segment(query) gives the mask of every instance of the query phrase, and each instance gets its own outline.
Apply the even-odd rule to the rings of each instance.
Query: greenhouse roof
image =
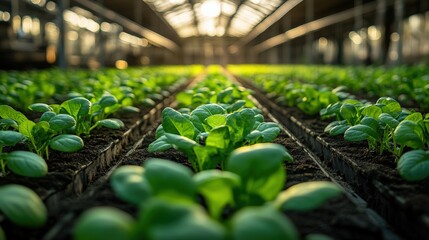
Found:
[[[153,0],[142,0],[148,4],[166,20],[176,31],[180,37],[185,38],[195,36],[222,36],[241,37],[247,35],[253,28],[281,5],[285,0],[167,0],[163,1]]]

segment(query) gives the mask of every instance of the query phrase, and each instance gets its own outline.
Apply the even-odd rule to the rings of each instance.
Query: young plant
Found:
[[[209,170],[198,173],[192,177],[191,171],[182,165],[167,160],[151,159],[145,162],[144,167],[134,166],[122,166],[114,172],[111,179],[112,187],[119,198],[139,206],[140,210],[135,220],[128,214],[119,210],[105,207],[99,207],[85,212],[78,220],[74,229],[74,236],[76,240],[121,239],[212,239],[236,239],[240,240],[268,238],[273,239],[298,239],[298,233],[293,223],[277,209],[309,211],[318,207],[328,200],[341,194],[342,190],[332,183],[318,182],[311,184],[298,184],[285,191],[282,195],[278,195],[285,181],[283,161],[292,159],[283,146],[272,144],[259,144],[254,146],[237,149],[228,160],[228,166],[237,173],[215,170]],[[203,197],[208,208],[209,216],[203,208],[196,203],[197,192]],[[227,215],[223,215],[227,205],[235,209]],[[297,202],[303,202],[305,207],[301,206]],[[241,165],[242,170],[236,169]],[[275,199],[274,203],[269,202]]]
[[[16,174],[27,177],[40,177],[45,176],[48,172],[48,167],[44,159],[38,155],[34,153],[25,151],[15,151],[8,153],[3,153],[3,146],[13,146],[24,137],[19,133],[11,131],[0,131],[0,158],[1,176],[7,176],[6,167],[11,171]]]
[[[150,159],[145,163],[144,167],[136,166],[124,166],[116,170],[111,177],[111,184],[113,189],[118,197],[123,200],[137,205],[146,201],[152,197],[157,197],[192,200],[196,197],[195,186],[192,180],[192,172],[187,168],[179,164],[167,160],[157,159]]]
[[[397,164],[397,168],[402,178],[408,181],[420,181],[428,177],[429,177],[429,151],[419,150],[412,150],[402,155]]]
[[[89,136],[91,131],[96,127],[101,126],[112,129],[119,129],[125,126],[122,121],[118,119],[103,118],[106,116],[106,108],[113,106],[117,103],[117,99],[110,95],[105,95],[97,102],[93,104],[87,99],[83,97],[78,97],[65,101],[60,105],[49,106],[45,104],[36,103],[30,106],[29,109],[39,112],[43,112],[42,118],[46,116],[49,120],[51,116],[63,116],[67,115],[72,117],[75,125],[62,130],[72,132],[79,136],[83,134]]]
[[[3,146],[15,146],[16,144],[24,139],[24,136],[18,132],[5,130],[6,131],[0,131],[0,164],[2,176],[6,176],[6,166],[10,170],[16,174],[29,177],[38,177],[46,175],[48,170],[47,165],[43,158],[31,152],[23,151],[15,151],[8,153],[3,152]]]
[[[0,199],[0,211],[13,223],[20,226],[34,228],[40,227],[44,225],[47,220],[47,210],[45,206],[39,196],[30,189],[26,187],[20,185],[12,184],[0,186],[0,196],[2,196]]]
[[[323,204],[327,202],[328,200],[342,195],[343,191],[341,188],[334,183],[325,181],[315,181],[309,182],[301,183],[294,185],[283,191],[279,194],[274,202],[275,206],[283,211],[289,211],[308,212],[314,210],[318,208]]]
[[[232,239],[239,240],[248,240],[271,239],[281,239],[296,240],[300,239],[299,234],[294,224],[280,212],[270,205],[259,207],[248,207],[236,213],[231,220],[231,233]]]
[[[0,117],[16,122],[12,125],[17,130],[25,137],[25,141],[31,151],[35,152],[38,156],[49,156],[48,151],[49,147],[55,150],[63,152],[74,152],[83,148],[83,142],[81,138],[75,135],[69,134],[65,134],[67,130],[72,128],[75,126],[75,122],[73,118],[66,114],[43,114],[39,122],[36,123],[28,119],[21,113],[6,105],[0,105]],[[42,105],[38,105],[35,107],[40,108],[45,107]]]
[[[292,158],[284,147],[278,144],[266,143],[263,143],[239,148],[232,152],[227,161],[226,170],[236,174],[240,176],[241,182],[239,190],[235,192],[238,206],[260,205],[265,202],[273,200],[281,190],[283,188],[286,178],[283,163],[285,161],[292,161]]]
[[[262,115],[256,109],[243,108],[239,108],[235,111],[227,114],[227,110],[218,104],[206,104],[198,107],[189,114],[183,114],[171,108],[164,109],[162,115],[162,124],[157,130],[156,135],[157,139],[149,145],[149,152],[164,151],[174,147],[186,154],[195,172],[198,171],[215,168],[219,164],[224,167],[226,159],[230,152],[239,147],[250,144],[273,141],[279,133],[280,129],[276,123],[265,123]]]

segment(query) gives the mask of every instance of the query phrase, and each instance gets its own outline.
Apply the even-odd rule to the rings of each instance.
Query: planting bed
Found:
[[[331,137],[323,132],[328,122],[306,115],[298,108],[278,106],[264,93],[245,80],[237,79],[243,86],[253,91],[253,96],[248,96],[249,91],[237,85],[231,85],[228,79],[235,79],[227,72],[225,77],[214,73],[206,78],[210,84],[195,85],[205,79],[205,74],[181,84],[172,86],[163,94],[165,99],[157,101],[152,109],[140,107],[141,113],[115,113],[113,117],[123,120],[126,130],[94,130],[89,138],[84,136],[85,148],[75,153],[52,152],[48,161],[49,171],[47,176],[35,179],[10,175],[6,178],[0,178],[0,186],[12,183],[28,186],[40,196],[48,208],[48,222],[40,229],[30,229],[17,227],[0,214],[0,223],[6,234],[7,239],[72,239],[74,226],[85,211],[98,206],[110,206],[121,210],[140,220],[142,209],[121,200],[114,192],[110,177],[120,167],[126,165],[141,165],[147,163],[149,158],[169,159],[194,171],[208,171],[207,159],[217,162],[217,166],[229,174],[235,174],[240,181],[250,181],[232,170],[223,160],[219,161],[219,155],[212,155],[215,145],[209,145],[209,137],[217,141],[215,153],[224,154],[232,148],[269,141],[274,132],[281,132],[274,142],[285,147],[295,161],[283,164],[283,170],[287,174],[282,189],[287,189],[300,183],[315,181],[332,182],[344,190],[342,195],[331,199],[315,209],[302,212],[287,210],[280,211],[294,223],[301,239],[312,239],[308,234],[323,234],[335,239],[423,239],[429,232],[429,180],[413,184],[405,182],[396,171],[393,155],[387,154],[380,156],[368,150],[366,144],[345,142],[342,137]],[[234,185],[234,199],[224,208],[218,223],[230,234],[235,230],[234,219],[244,207],[264,201],[281,201],[277,191],[276,198],[266,199],[262,192],[240,192],[245,185]],[[196,205],[200,205],[207,209],[206,217],[215,219],[207,196],[199,192]],[[152,191],[153,186],[149,185],[150,197],[156,199],[158,193]],[[277,175],[272,174],[263,181],[279,179]],[[167,145],[177,148],[161,152]],[[197,162],[188,162],[192,156],[198,157]],[[12,150],[25,149],[22,145],[17,145]],[[168,122],[157,130],[161,120]],[[244,120],[250,113],[253,122]],[[242,201],[239,197],[249,197],[249,202]],[[244,130],[249,122],[252,130]],[[244,140],[235,140],[240,130],[240,137]],[[191,184],[197,184],[197,180],[191,178]],[[253,175],[260,174],[250,167]],[[250,108],[255,105],[261,112]],[[282,168],[277,164],[277,174]],[[176,94],[181,92],[178,98],[174,101]],[[394,226],[393,231],[387,224]],[[254,196],[261,198],[255,201]],[[188,151],[190,145],[193,152]],[[266,162],[253,162],[259,164]]]
[[[387,154],[380,156],[376,153],[368,150],[367,144],[346,142],[342,137],[331,137],[324,133],[324,128],[330,123],[319,119],[319,116],[307,116],[297,108],[279,106],[266,96],[267,94],[261,91],[245,80],[239,79],[242,84],[254,91],[254,96],[275,116],[296,136],[312,149],[326,164],[340,174],[351,187],[363,198],[367,201],[370,207],[374,209],[386,219],[396,230],[409,239],[424,239],[429,233],[429,179],[415,183],[409,183],[402,179],[395,168],[396,166],[393,155]]]
[[[357,206],[354,202],[350,200],[348,195],[343,195],[342,197],[331,200],[318,209],[309,213],[289,212],[284,213],[294,222],[302,237],[312,233],[322,233],[337,239],[393,239],[398,238],[393,234],[382,224],[368,214],[367,209],[361,206]],[[108,180],[109,172],[86,191],[84,195],[72,201],[63,202],[56,212],[52,213],[50,224],[55,224],[50,228],[46,228],[42,231],[37,231],[35,239],[41,238],[46,239],[71,239],[73,226],[76,220],[82,212],[92,207],[101,206],[112,206],[124,210],[134,216],[138,213],[138,209],[134,206],[125,203],[116,197],[111,188]],[[294,157],[295,161],[286,165],[285,170],[288,176],[285,185],[286,188],[298,183],[310,181],[325,180],[330,180],[330,176],[325,172],[315,163],[315,159],[310,155],[295,141],[285,133],[283,132],[275,142],[284,145]],[[148,146],[154,139],[153,131],[134,146],[129,148],[130,151],[121,155],[118,165],[141,165],[149,158],[161,158],[168,159],[185,165],[191,168],[186,160],[186,156],[174,150],[158,153],[150,153],[146,150]],[[17,232],[13,239],[28,238],[28,234],[21,235],[23,232]],[[59,211],[59,209],[67,209],[67,212]]]
[[[148,131],[148,127],[152,125],[160,116],[162,109],[172,103],[176,94],[184,89],[193,81],[198,81],[197,77],[169,87],[168,92],[169,94],[162,99],[157,101],[153,107],[149,107],[139,106],[140,112],[136,113],[116,113],[114,117],[121,119],[125,123],[125,128],[120,130],[102,129],[94,130],[89,137],[84,137],[85,148],[80,151],[73,153],[64,153],[53,151],[47,161],[49,168],[49,172],[47,176],[39,178],[28,178],[15,175],[11,173],[5,178],[0,178],[0,185],[13,184],[18,184],[29,187],[37,193],[45,203],[49,211],[53,211],[63,205],[59,205],[64,199],[78,196],[97,178],[97,174],[104,171],[112,166],[123,149],[137,140]],[[0,222],[5,220],[0,214]],[[22,147],[18,146],[13,149],[18,150]],[[21,149],[25,150],[24,145]]]

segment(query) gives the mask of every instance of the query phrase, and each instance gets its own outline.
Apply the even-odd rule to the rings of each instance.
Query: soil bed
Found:
[[[425,239],[429,233],[429,179],[415,183],[409,183],[402,179],[396,169],[394,157],[390,154],[380,155],[374,152],[369,151],[366,142],[356,143],[345,141],[342,136],[333,137],[325,134],[323,130],[330,122],[321,120],[319,116],[308,116],[297,108],[279,106],[265,96],[266,94],[254,87],[246,81],[239,80],[242,84],[255,92],[254,96],[267,107],[270,112],[279,119],[298,138],[308,146],[322,159],[326,165],[338,172],[369,205],[379,213],[393,226],[405,236],[411,239]]]
[[[115,157],[119,155],[124,148],[136,141],[144,134],[146,134],[148,127],[160,117],[163,108],[170,105],[174,99],[175,94],[186,88],[195,78],[174,86],[174,90],[170,86],[169,91],[170,95],[161,100],[156,101],[155,107],[150,107],[138,106],[142,110],[138,113],[119,113],[111,117],[122,119],[125,124],[125,128],[120,130],[114,130],[103,128],[92,130],[90,137],[82,137],[85,145],[83,149],[75,153],[63,153],[54,151],[50,151],[49,159],[47,162],[49,170],[47,176],[39,178],[30,178],[19,176],[9,173],[7,177],[0,177],[0,185],[13,184],[18,184],[26,186],[35,191],[45,203],[48,209],[49,214],[56,211],[56,207],[61,207],[64,199],[75,197],[79,195],[97,178],[97,174],[104,171],[110,167],[115,163]],[[6,225],[10,225],[0,213],[0,223],[6,226],[2,229],[7,229]],[[26,150],[26,146],[18,146],[15,150]],[[65,208],[58,208],[61,211]],[[17,239],[13,237],[11,239]]]
[[[371,219],[367,215],[364,209],[353,204],[345,195],[341,197],[330,201],[317,210],[307,213],[289,212],[285,214],[295,223],[302,236],[312,233],[322,233],[334,237],[334,239],[388,239],[383,236],[383,230]],[[52,212],[50,218],[50,225],[41,230],[34,232],[34,238],[29,238],[28,232],[24,235],[19,231],[11,235],[12,239],[38,239],[44,237],[44,239],[71,239],[71,232],[75,221],[82,212],[92,207],[99,206],[111,206],[119,208],[136,216],[137,212],[137,207],[127,204],[116,198],[111,189],[108,181],[100,181],[98,184],[91,187],[81,197],[62,203],[63,208],[58,208],[57,212]],[[285,184],[285,188],[298,183],[303,182],[329,179],[315,163],[311,157],[303,151],[304,150],[283,132],[275,142],[284,145],[295,159],[294,163],[287,163],[285,167],[288,176]],[[168,159],[185,165],[191,167],[186,160],[186,156],[179,152],[174,150],[158,153],[149,153],[146,148],[154,139],[154,134],[149,134],[142,142],[143,143],[128,155],[124,152],[120,161],[120,165],[141,165],[149,158],[161,158]],[[67,208],[67,212],[63,210]]]

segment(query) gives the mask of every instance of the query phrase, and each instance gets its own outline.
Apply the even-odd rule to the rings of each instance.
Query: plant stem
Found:
[[[0,143],[0,164],[2,172],[2,176],[4,177],[6,176],[6,172],[5,168],[6,164],[5,160],[2,157],[2,153],[3,147]]]
[[[0,163],[2,172],[2,176],[5,177],[6,176],[6,172],[5,168],[6,164],[4,160],[2,159],[0,159]]]

